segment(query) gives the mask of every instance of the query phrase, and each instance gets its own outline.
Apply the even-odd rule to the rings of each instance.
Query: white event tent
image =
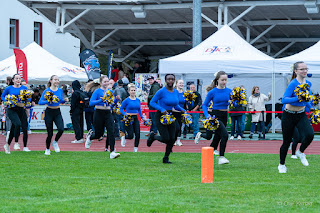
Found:
[[[69,81],[78,80],[82,82],[87,82],[88,78],[83,68],[70,64],[61,60],[50,53],[38,45],[37,43],[33,42],[23,49],[22,49],[25,54],[27,59],[28,73],[28,82],[36,83],[37,82],[47,82],[52,75],[56,75],[59,76],[60,81]],[[13,76],[17,71],[15,59],[15,55],[13,55],[8,58],[0,62],[0,79],[4,79],[8,76]]]

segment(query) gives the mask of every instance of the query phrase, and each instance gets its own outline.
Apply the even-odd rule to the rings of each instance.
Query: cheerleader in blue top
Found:
[[[6,96],[9,95],[13,95],[17,98],[17,102],[15,106],[6,106],[6,112],[9,119],[11,120],[12,124],[7,142],[4,146],[5,152],[6,154],[10,154],[10,145],[13,139],[14,138],[15,138],[15,142],[17,145],[19,139],[20,133],[20,127],[22,128],[23,134],[23,142],[24,146],[23,151],[27,152],[32,151],[27,147],[27,143],[28,137],[27,130],[28,126],[27,117],[25,110],[25,105],[27,101],[31,102],[31,99],[26,101],[21,100],[19,96],[21,90],[27,90],[29,89],[25,86],[21,85],[21,79],[20,75],[17,74],[13,75],[13,76],[9,86],[5,89],[1,96],[2,101],[6,104]]]
[[[65,103],[66,100],[63,99],[63,92],[61,88],[58,88],[59,84],[59,77],[56,75],[52,75],[47,85],[47,89],[43,91],[42,95],[39,101],[39,105],[47,105],[46,109],[45,110],[45,115],[44,119],[47,131],[46,146],[45,155],[51,155],[50,146],[53,135],[53,124],[54,122],[56,126],[58,131],[53,142],[52,141],[52,146],[54,149],[56,153],[60,152],[60,149],[58,145],[58,141],[62,135],[64,130],[64,122],[61,114],[60,107],[59,105]]]
[[[130,96],[123,101],[120,108],[120,111],[122,115],[129,115],[133,118],[133,123],[128,126],[125,126],[125,131],[126,129],[127,135],[125,136],[121,136],[121,144],[124,148],[126,141],[125,139],[133,139],[133,134],[135,135],[134,152],[137,152],[138,150],[139,143],[140,139],[140,124],[137,116],[138,112],[141,118],[141,119],[146,120],[145,117],[143,117],[141,109],[141,105],[140,101],[136,96],[136,88],[134,84],[129,84],[128,87],[129,92]],[[126,112],[124,110],[125,108]]]
[[[300,158],[301,161],[304,166],[308,166],[309,164],[304,153],[306,149],[311,143],[314,137],[314,132],[310,121],[307,117],[305,113],[306,108],[313,110],[314,108],[312,107],[310,102],[306,102],[297,97],[294,91],[297,86],[301,84],[309,84],[309,92],[311,87],[311,83],[304,78],[306,78],[308,69],[306,64],[301,61],[297,62],[293,65],[293,72],[291,81],[286,90],[282,98],[282,102],[285,106],[282,117],[282,123],[283,143],[280,149],[280,163],[278,167],[279,173],[286,173],[287,169],[285,165],[285,160],[293,135],[295,127],[297,129],[299,134],[302,139],[300,149],[296,151],[296,156]]]
[[[185,110],[179,106],[179,98],[178,91],[172,87],[175,81],[175,76],[172,74],[168,74],[165,76],[166,86],[158,91],[151,100],[150,105],[156,109],[157,111],[155,115],[154,121],[158,129],[160,136],[155,135],[155,133],[151,132],[149,137],[147,141],[147,146],[151,146],[154,140],[157,140],[161,142],[166,144],[166,148],[165,155],[163,159],[163,163],[170,164],[169,157],[172,150],[173,145],[177,138],[177,133],[176,129],[179,128],[176,115],[178,113],[185,112]],[[168,125],[163,125],[160,121],[161,116],[171,113],[176,117],[176,121]]]
[[[178,90],[179,100],[179,105],[181,108],[185,108],[185,98],[183,97],[184,91],[184,81],[181,79],[180,79],[176,81],[176,89]],[[181,134],[183,130],[182,129],[183,124],[182,126],[181,114],[179,113],[175,116],[177,116],[177,120],[178,122],[179,128],[176,130],[178,135],[177,134],[177,139],[174,145],[180,146],[184,145],[181,142]]]
[[[214,148],[214,155],[220,154],[219,160],[219,164],[226,164],[230,162],[224,156],[228,138],[228,133],[226,129],[227,121],[227,113],[230,97],[232,90],[226,87],[227,81],[227,75],[224,71],[220,71],[216,73],[215,78],[212,83],[206,90],[209,91],[203,104],[203,113],[207,119],[214,115],[219,121],[219,127],[215,131],[214,137],[210,146]],[[213,132],[208,130],[204,133],[198,132],[195,138],[195,143],[198,144],[201,137],[203,137],[209,140],[211,139]],[[208,108],[212,100],[212,112],[208,115]],[[217,152],[217,148],[220,141],[220,153]]]
[[[86,87],[89,90],[94,87],[100,86],[93,93],[90,99],[89,106],[95,106],[95,110],[93,118],[93,124],[95,132],[89,130],[88,135],[87,133],[86,139],[85,148],[89,149],[91,145],[91,141],[94,139],[98,139],[103,136],[104,132],[104,128],[106,128],[108,136],[105,143],[110,145],[110,159],[114,159],[120,157],[120,153],[116,153],[115,150],[114,124],[114,120],[111,111],[112,102],[107,101],[111,99],[115,99],[113,91],[108,89],[109,81],[109,77],[102,75],[100,78],[88,83]],[[111,94],[110,99],[105,99],[104,97],[109,94]]]

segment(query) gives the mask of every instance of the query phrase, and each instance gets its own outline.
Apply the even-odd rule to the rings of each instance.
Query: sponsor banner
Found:
[[[29,124],[30,122],[30,129],[46,129],[44,118],[45,113],[44,111],[46,108],[46,106],[42,105],[37,105],[33,107],[32,107],[30,111]],[[67,128],[67,124],[72,123],[71,120],[70,113],[69,115],[70,107],[71,106],[64,105],[60,105],[60,108],[61,112],[64,122],[64,128]],[[54,124],[54,129],[56,129],[56,127]]]
[[[23,51],[19,49],[14,49],[13,48],[16,59],[17,75],[18,73],[21,77],[23,79],[28,83],[27,66],[27,60],[25,55]]]
[[[147,103],[143,102],[141,102],[141,109],[143,116],[147,118],[148,119],[149,119],[149,115],[148,111],[149,109]],[[138,117],[140,125],[140,130],[143,131],[149,132],[150,131],[150,127],[148,127],[143,124],[143,120],[140,117],[138,113]]]
[[[208,47],[204,48],[203,54],[205,55],[218,54],[228,54],[232,53],[233,48],[229,46],[211,46],[213,47]]]
[[[98,58],[95,53],[91,50],[89,49],[85,49],[79,54],[81,63],[82,63],[84,67],[88,77],[88,79],[93,80],[99,78],[100,78],[100,72],[101,74],[100,68],[100,64]]]

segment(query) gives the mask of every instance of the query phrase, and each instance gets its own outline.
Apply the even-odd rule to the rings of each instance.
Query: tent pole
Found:
[[[193,47],[194,47],[201,43],[202,39],[202,25],[201,8],[201,0],[193,0],[193,34],[192,38],[193,42],[192,43]]]
[[[274,71],[275,67],[274,60],[273,62],[272,78],[272,111],[274,112],[275,110],[275,69]],[[275,133],[275,114],[276,113],[272,113],[272,133]]]

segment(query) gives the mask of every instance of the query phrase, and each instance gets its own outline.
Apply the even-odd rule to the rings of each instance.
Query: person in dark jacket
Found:
[[[191,91],[196,94],[196,98],[194,102],[193,100],[192,103],[186,103],[186,107],[187,111],[199,111],[200,108],[202,104],[202,100],[201,95],[196,91],[196,87],[195,84],[191,84],[190,87],[190,91]],[[191,127],[193,131],[193,136],[192,136],[188,139],[195,139],[195,137],[199,131],[199,122],[200,114],[198,113],[191,113],[192,118],[192,122]]]
[[[234,140],[235,128],[237,131],[237,138],[238,140],[242,140],[243,132],[241,131],[242,121],[242,113],[230,113],[229,115],[231,118],[231,133],[230,140]],[[241,105],[239,105],[234,108],[229,110],[232,111],[243,111],[243,106]],[[237,124],[237,128],[236,129],[235,124]]]
[[[76,80],[72,82],[72,86],[73,92],[71,97],[71,101],[70,112],[73,128],[75,132],[75,136],[76,140],[75,140],[70,143],[83,143],[83,136],[84,120],[83,115],[84,107],[82,103],[81,105],[81,98],[80,96],[83,91],[80,90],[81,86],[79,81],[77,80]]]
[[[162,89],[157,81],[156,82],[153,76],[149,76],[147,80],[149,81],[149,83],[151,86],[148,97],[148,106],[149,110],[156,110],[150,104],[150,102],[151,100],[158,90]],[[150,133],[146,135],[148,137],[151,132],[155,132],[153,133],[157,134],[157,128],[154,122],[153,122],[154,120],[155,112],[149,112],[149,117],[152,121],[152,124],[150,128]]]

